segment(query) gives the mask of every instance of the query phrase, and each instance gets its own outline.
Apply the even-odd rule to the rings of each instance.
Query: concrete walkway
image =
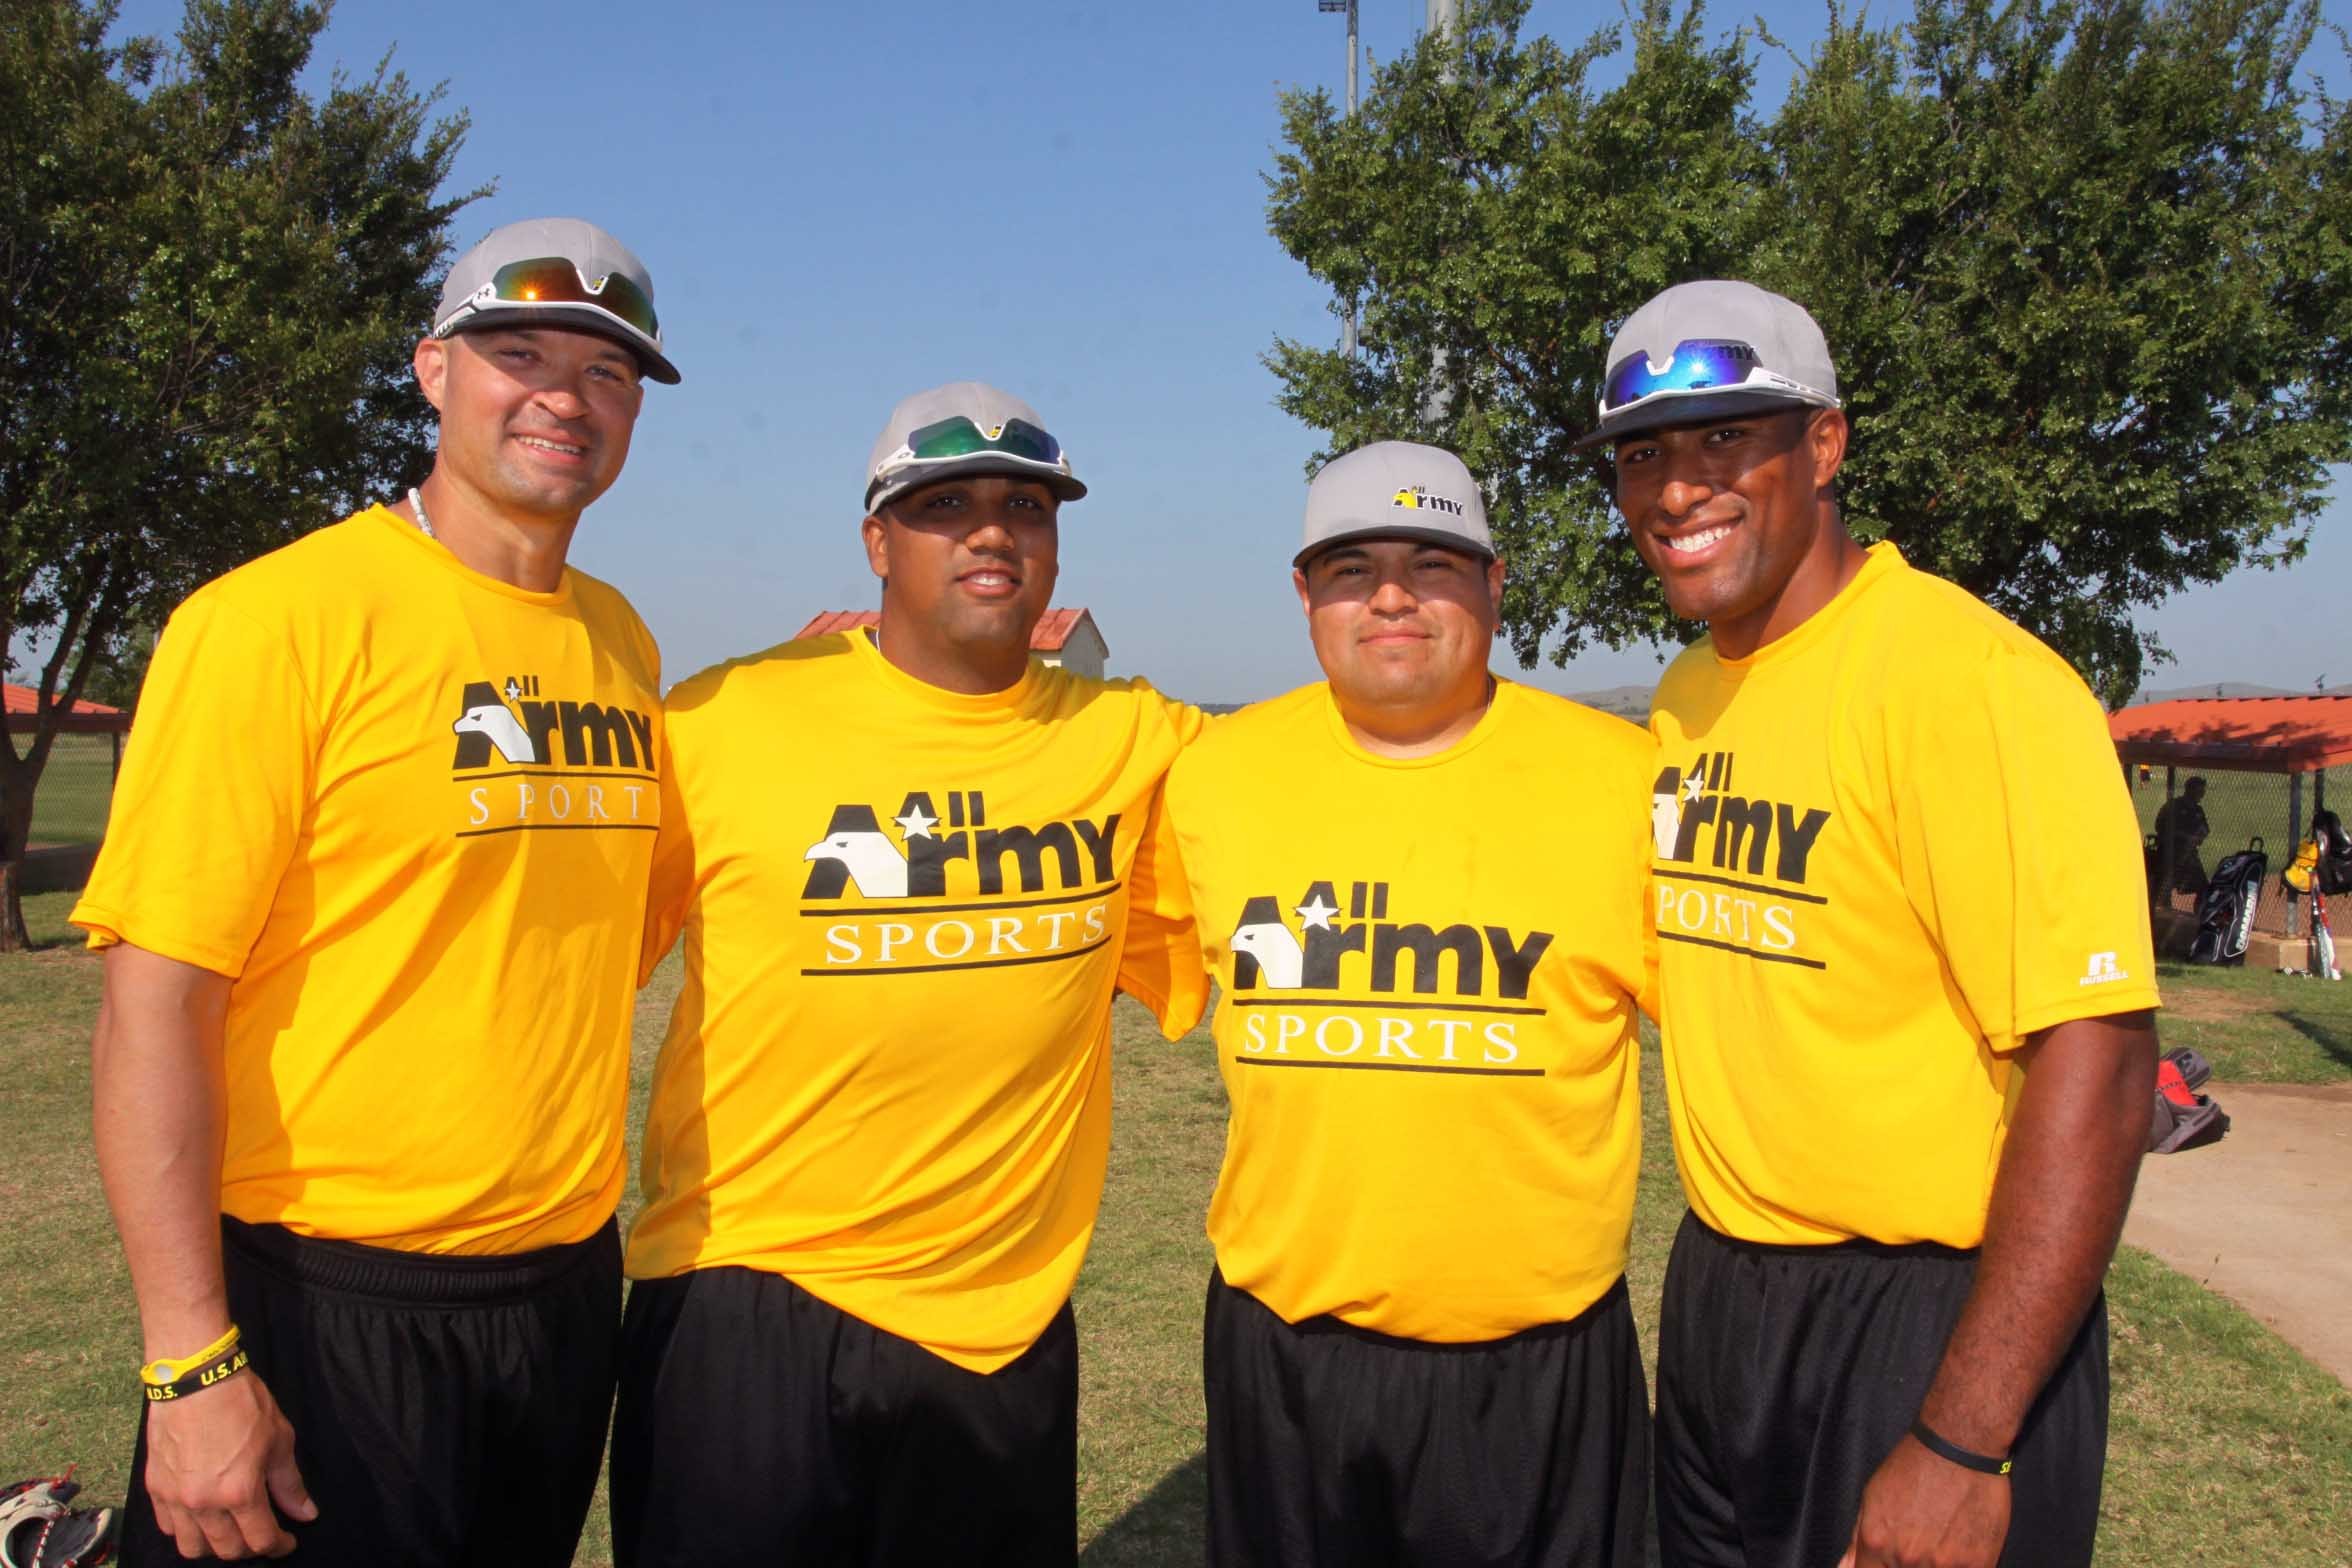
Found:
[[[2232,1119],[2232,1131],[2218,1145],[2145,1159],[2123,1238],[2240,1304],[2336,1377],[2352,1386],[2352,1083],[2323,1086],[2229,1085],[2216,1082],[2206,1087]]]

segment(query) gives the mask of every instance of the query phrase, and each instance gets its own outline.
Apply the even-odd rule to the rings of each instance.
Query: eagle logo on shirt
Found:
[[[995,896],[1015,886],[1024,893],[1103,888],[1115,882],[1119,812],[1098,821],[1082,818],[1032,825],[988,826],[986,796],[979,790],[946,791],[944,817],[930,791],[908,792],[898,813],[889,819],[899,829],[895,837],[882,826],[882,815],[870,802],[837,803],[823,835],[808,846],[803,857],[811,866],[803,899],[840,899],[852,891],[866,899],[938,898],[946,895],[950,865],[968,862],[979,894]]]

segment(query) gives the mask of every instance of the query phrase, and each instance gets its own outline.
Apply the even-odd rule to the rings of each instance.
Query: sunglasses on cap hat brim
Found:
[[[1003,472],[1034,473],[1041,479],[1062,481],[1057,490],[1072,483],[1067,455],[1056,437],[1029,421],[1013,417],[998,425],[984,427],[968,416],[956,415],[911,430],[905,441],[875,468],[867,490],[870,498],[887,489],[898,493],[924,482],[924,470],[957,465],[955,472],[970,472],[972,458],[992,456],[1010,459]]]
[[[1619,361],[1604,379],[1600,425],[1574,445],[1580,449],[1613,442],[1652,429],[1742,414],[1808,407],[1818,409],[1843,407],[1838,397],[1767,369],[1752,344],[1728,339],[1694,339],[1681,342],[1663,364],[1638,351]]]
[[[632,280],[621,273],[608,273],[590,281],[568,257],[544,257],[514,261],[502,267],[436,327],[435,336],[447,337],[475,322],[509,324],[516,318],[509,313],[562,307],[587,308],[628,330],[613,336],[649,355],[656,379],[676,379],[661,351],[659,321],[650,297]]]

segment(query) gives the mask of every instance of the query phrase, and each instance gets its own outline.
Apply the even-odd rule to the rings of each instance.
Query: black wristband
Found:
[[[1921,1417],[1913,1422],[1910,1434],[1932,1453],[1945,1460],[1970,1470],[1987,1475],[2006,1476],[2012,1471],[2012,1459],[2005,1457],[1996,1458],[1978,1454],[1953,1444],[1932,1430]]]
[[[190,1371],[173,1382],[162,1384],[147,1383],[142,1385],[146,1399],[150,1402],[161,1402],[177,1399],[213,1386],[248,1367],[250,1359],[248,1351],[241,1345],[237,1345],[216,1359]]]

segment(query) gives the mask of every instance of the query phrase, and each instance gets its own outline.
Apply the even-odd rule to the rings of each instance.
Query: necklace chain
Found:
[[[411,487],[406,494],[414,512],[416,525],[427,539],[437,538],[419,491],[416,487]]]

